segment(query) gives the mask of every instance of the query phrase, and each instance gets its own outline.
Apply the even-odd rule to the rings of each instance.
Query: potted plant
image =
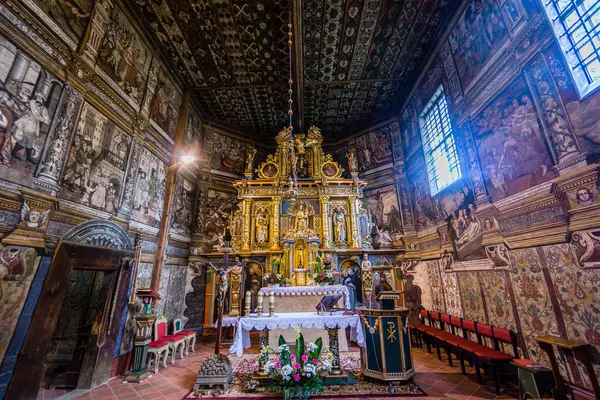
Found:
[[[269,387],[275,391],[282,392],[285,400],[292,399],[308,399],[313,394],[323,391],[321,376],[324,372],[331,371],[331,362],[327,359],[321,359],[322,347],[322,339],[318,338],[314,343],[309,343],[305,348],[304,337],[297,328],[295,352],[291,353],[289,347],[282,336],[279,337],[279,355],[277,359],[268,361],[264,366],[265,372],[274,381]],[[268,348],[262,350],[268,352]]]
[[[283,281],[283,274],[266,273],[263,278],[263,279],[269,286],[274,287],[279,287],[280,285]]]

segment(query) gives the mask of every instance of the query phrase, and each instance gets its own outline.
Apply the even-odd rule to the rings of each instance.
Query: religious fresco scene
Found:
[[[593,0],[459,0],[261,1],[24,0],[0,2],[0,400],[77,399],[405,398],[444,399],[600,399],[600,40],[600,2]]]

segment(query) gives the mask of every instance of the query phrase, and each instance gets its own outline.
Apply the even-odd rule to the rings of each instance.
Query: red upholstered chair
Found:
[[[192,330],[182,330],[183,326],[181,318],[175,318],[173,321],[173,335],[184,335],[186,338],[186,347],[185,354],[188,355],[191,347],[191,352],[195,352],[196,332]]]
[[[481,374],[479,369],[480,365],[490,365],[492,376],[494,383],[496,394],[500,394],[500,388],[498,378],[498,369],[504,365],[509,363],[515,358],[519,358],[518,351],[516,344],[516,334],[509,330],[501,328],[496,328],[488,324],[481,323],[477,323],[476,330],[479,343],[483,345],[483,339],[491,341],[493,348],[478,349],[473,351],[475,362],[476,375],[479,382],[481,382]],[[502,351],[500,347],[500,341],[511,344],[514,355],[508,354]]]
[[[167,368],[167,360],[169,349],[169,342],[164,340],[156,340],[149,343],[148,355],[153,354],[154,356],[152,360],[149,356],[148,359],[148,368],[151,362],[154,362],[154,370],[155,374],[158,373],[158,366],[162,359],[163,364],[163,368]]]
[[[176,356],[177,349],[179,349],[181,359],[183,359],[186,337],[183,335],[167,335],[167,322],[166,317],[162,316],[157,318],[154,325],[154,339],[157,340],[167,341],[169,344],[169,349],[171,350],[172,358],[172,364],[174,364]]]

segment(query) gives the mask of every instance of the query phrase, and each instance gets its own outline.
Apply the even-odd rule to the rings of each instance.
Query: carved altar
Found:
[[[246,174],[245,178],[234,182],[240,202],[230,224],[233,247],[243,254],[278,254],[281,258],[281,272],[285,278],[286,285],[299,286],[311,284],[311,275],[315,270],[317,251],[327,252],[342,249],[371,249],[371,242],[369,217],[362,203],[363,189],[367,183],[357,178],[352,163],[351,170],[352,179],[342,178],[344,169],[322,150],[323,138],[318,128],[312,126],[306,135],[294,134],[293,148],[288,129],[282,130],[277,137],[277,149],[275,153],[267,156],[266,161],[261,163],[252,175]],[[294,167],[297,174],[297,186],[292,185],[290,175]]]

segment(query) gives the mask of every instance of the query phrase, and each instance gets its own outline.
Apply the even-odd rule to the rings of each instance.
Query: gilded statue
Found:
[[[256,149],[252,148],[247,149],[246,160],[246,165],[245,174],[250,175],[252,175],[253,165],[254,158],[256,153]]]
[[[257,243],[263,243],[267,242],[268,228],[268,223],[266,214],[264,209],[260,209],[256,217],[256,239]]]
[[[343,209],[338,208],[334,214],[334,238],[336,242],[344,242],[347,240],[346,223],[346,218]]]

